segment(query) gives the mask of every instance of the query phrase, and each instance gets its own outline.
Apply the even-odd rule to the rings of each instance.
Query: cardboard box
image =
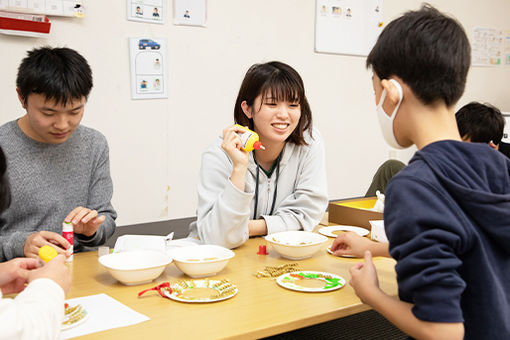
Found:
[[[367,210],[373,208],[377,200],[376,196],[375,197],[362,198],[349,199],[330,202],[328,209],[328,222],[333,223],[347,225],[359,226],[369,230],[371,230],[370,220],[383,220],[383,213]]]

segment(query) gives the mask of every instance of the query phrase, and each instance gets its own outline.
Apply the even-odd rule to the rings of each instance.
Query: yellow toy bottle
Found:
[[[238,124],[235,124],[235,126],[244,130],[245,132],[239,135],[242,141],[242,144],[241,149],[247,152],[249,152],[253,150],[261,150],[259,149],[265,150],[264,146],[262,144],[259,140],[259,137],[257,133],[245,127]]]
[[[43,245],[39,250],[38,253],[40,258],[46,263],[48,262],[56,256],[58,255],[57,251],[52,247],[47,245]]]

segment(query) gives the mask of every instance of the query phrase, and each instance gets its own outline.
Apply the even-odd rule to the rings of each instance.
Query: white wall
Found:
[[[196,179],[199,169],[201,152],[232,120],[233,104],[244,73],[252,63],[279,60],[294,66],[303,77],[314,116],[314,123],[321,131],[327,142],[327,162],[330,199],[363,195],[378,165],[389,157],[389,151],[380,134],[374,112],[375,108],[369,73],[364,66],[365,58],[314,53],[314,22],[315,0],[208,0],[208,22],[206,28],[174,26],[168,17],[166,25],[155,25],[126,21],[125,0],[107,1],[88,0],[86,4],[86,19],[52,18],[52,29],[49,39],[40,39],[0,36],[0,57],[2,105],[0,123],[15,119],[23,113],[15,95],[15,81],[17,66],[27,50],[40,45],[66,46],[76,49],[88,59],[94,73],[95,85],[87,105],[84,123],[103,132],[110,143],[111,169],[115,188],[113,202],[119,214],[118,225],[194,216],[196,206]],[[128,38],[137,36],[164,37],[168,39],[169,79],[169,99],[134,101],[130,99]],[[461,21],[470,37],[474,26],[509,28],[510,1],[504,0],[490,0],[481,7],[479,1],[469,0],[429,1],[441,10],[451,13]],[[510,72],[508,68],[471,68],[466,91],[458,106],[473,100],[487,101],[510,112],[510,97],[507,86]],[[418,9],[420,1],[384,0],[384,23],[386,23],[408,9]],[[396,155],[406,162],[413,151],[401,151]],[[172,1],[167,2],[170,15]]]

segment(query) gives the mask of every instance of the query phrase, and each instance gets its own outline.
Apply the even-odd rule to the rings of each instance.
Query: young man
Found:
[[[464,31],[456,21],[425,5],[421,10],[407,13],[389,24],[383,31],[367,59],[367,65],[372,67],[378,114],[385,139],[390,145],[405,147],[415,144],[419,150],[406,168],[397,174],[390,183],[386,192],[385,223],[390,253],[397,261],[396,269],[400,300],[390,297],[378,288],[377,274],[369,251],[365,251],[365,261],[351,268],[351,284],[362,301],[371,306],[412,337],[422,339],[510,339],[510,253],[508,245],[510,241],[510,161],[500,153],[484,144],[462,142],[455,122],[454,105],[463,93],[470,62],[470,46]]]
[[[87,61],[75,51],[67,48],[44,48],[31,50],[19,67],[17,78],[17,92],[21,105],[26,111],[25,116],[0,126],[0,145],[6,154],[8,165],[8,177],[11,185],[12,201],[10,208],[1,216],[0,229],[0,262],[20,256],[37,257],[39,248],[46,244],[69,256],[69,243],[61,235],[63,221],[72,222],[75,234],[75,251],[79,251],[84,246],[96,246],[104,243],[114,232],[116,214],[110,202],[113,191],[109,168],[108,145],[103,135],[92,129],[80,125],[86,101],[92,87],[92,73]]]

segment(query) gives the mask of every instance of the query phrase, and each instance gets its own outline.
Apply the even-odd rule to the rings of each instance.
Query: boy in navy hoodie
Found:
[[[397,262],[396,269],[400,300],[390,297],[378,288],[377,274],[369,251],[365,251],[365,261],[351,268],[351,284],[362,301],[368,304],[409,335],[421,339],[510,339],[510,160],[486,144],[462,142],[457,127],[453,106],[463,93],[470,62],[470,46],[463,28],[453,19],[426,5],[421,10],[409,12],[389,24],[383,31],[367,59],[367,66],[372,68],[378,116],[383,134],[389,145],[400,148],[415,144],[418,150],[407,167],[396,175],[387,188],[384,216],[390,254]]]

